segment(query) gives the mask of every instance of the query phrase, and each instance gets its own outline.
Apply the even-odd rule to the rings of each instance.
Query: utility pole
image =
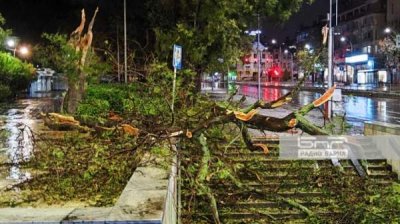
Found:
[[[328,17],[329,23],[329,33],[328,52],[328,88],[331,88],[333,85],[333,35],[334,35],[332,23],[332,16],[333,12],[332,7],[332,0],[330,0],[330,12]],[[330,118],[332,117],[332,102],[330,99],[327,104],[327,117]]]
[[[126,15],[126,0],[124,0],[124,73],[125,83],[129,82],[128,81],[127,68],[127,32]]]
[[[335,16],[336,20],[335,27],[338,26],[338,18],[339,14],[338,13],[338,6],[339,0],[336,0],[336,12],[335,10],[336,18]]]
[[[294,65],[293,53],[289,51],[291,58],[291,81],[293,84],[294,80],[294,76],[293,71],[294,73],[294,68],[292,67],[294,67],[293,63]]]
[[[118,83],[122,82],[121,81],[121,77],[120,62],[120,53],[119,38],[119,26],[117,22],[117,67],[118,79]]]
[[[261,98],[261,83],[260,85],[261,79],[261,62],[260,45],[260,32],[261,34],[260,27],[260,16],[261,15],[257,14],[257,45],[258,67],[258,99],[260,102]]]

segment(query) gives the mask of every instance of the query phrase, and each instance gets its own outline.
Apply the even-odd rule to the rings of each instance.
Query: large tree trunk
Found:
[[[71,114],[75,113],[77,110],[79,103],[83,98],[84,93],[86,89],[86,78],[83,72],[82,71],[79,77],[79,81],[75,81],[67,84],[69,87],[66,95],[64,101],[64,112]]]
[[[82,10],[81,21],[80,25],[71,33],[69,43],[74,47],[76,51],[81,53],[81,59],[77,62],[78,68],[78,79],[69,79],[68,82],[69,88],[64,100],[64,111],[71,114],[75,113],[78,107],[79,103],[82,99],[86,89],[86,75],[83,68],[84,68],[86,61],[87,54],[91,46],[93,37],[93,33],[92,31],[94,23],[98,10],[97,8],[88,27],[87,33],[82,36],[84,25],[86,20],[85,16],[85,12],[86,11]]]

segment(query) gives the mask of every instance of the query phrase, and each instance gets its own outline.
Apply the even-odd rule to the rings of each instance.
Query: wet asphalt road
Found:
[[[341,103],[346,114],[346,119],[351,125],[363,128],[363,123],[366,121],[377,121],[395,124],[400,124],[400,99],[394,99],[376,98],[356,96],[343,96],[343,103]],[[298,108],[301,106],[310,103],[322,95],[319,93],[306,91],[302,91],[294,98],[292,103],[285,108],[292,109]],[[269,101],[276,99],[290,90],[285,89],[271,88],[262,88],[261,94],[264,100]],[[239,93],[248,96],[257,97],[257,86],[250,86],[242,85]]]

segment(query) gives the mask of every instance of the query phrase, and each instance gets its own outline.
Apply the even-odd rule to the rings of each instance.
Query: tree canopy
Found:
[[[155,51],[161,60],[166,60],[170,59],[171,46],[175,43],[183,45],[184,51],[185,66],[198,72],[205,71],[223,66],[218,59],[223,59],[224,63],[232,64],[237,60],[242,50],[249,47],[250,38],[243,32],[253,24],[257,23],[258,15],[262,18],[267,17],[283,20],[287,20],[294,12],[298,11],[301,5],[305,2],[313,2],[302,0],[286,0],[282,1],[274,0],[263,1],[259,0],[237,0],[233,1],[223,0],[218,1],[210,0],[201,1],[195,0],[184,1],[172,0],[154,0],[148,2],[150,13],[150,20],[155,34],[156,42],[156,47]]]
[[[0,101],[4,100],[11,96],[14,92],[26,89],[29,83],[33,76],[34,70],[33,66],[29,64],[23,62],[17,58],[13,57],[10,53],[1,52],[5,50],[5,44],[7,37],[11,35],[11,30],[3,28],[5,20],[0,13],[0,44],[0,62]]]

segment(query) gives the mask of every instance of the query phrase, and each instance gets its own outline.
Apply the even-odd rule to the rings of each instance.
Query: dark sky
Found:
[[[100,31],[103,25],[109,23],[110,16],[108,13],[114,11],[120,11],[122,17],[122,0],[0,0],[0,12],[7,21],[7,27],[12,28],[15,35],[17,35],[27,42],[32,41],[39,41],[41,33],[46,32],[55,33],[53,32],[69,33],[77,26],[80,20],[80,10],[83,6],[87,11],[87,18],[90,19],[96,5],[100,5],[100,11],[96,23],[95,31]],[[320,15],[328,13],[329,1],[325,0],[316,0],[314,4],[310,5],[304,5],[298,14],[293,15],[289,21],[285,24],[271,23],[270,22],[263,25],[263,39],[268,40],[275,38],[282,41],[288,36],[294,37],[301,24],[308,25]],[[129,8],[128,13],[131,18],[137,20],[137,16],[132,18],[134,14],[142,13],[139,6],[136,5]]]
[[[121,5],[117,3],[123,1],[121,0],[46,0],[0,0],[0,12],[6,20],[6,28],[13,28],[13,33],[18,36],[23,40],[27,41],[38,41],[43,32],[53,33],[57,32],[64,33],[70,33],[79,25],[80,19],[80,10],[85,7],[86,13],[86,19],[90,20],[94,11],[96,6],[100,5],[100,11],[98,16],[96,19],[95,30],[97,29],[101,30],[100,23],[107,23],[107,21],[110,17],[108,13]],[[103,10],[107,8],[110,10]]]
[[[285,41],[286,37],[290,37],[294,38],[296,33],[299,29],[301,25],[310,25],[316,20],[319,15],[326,15],[329,11],[329,0],[317,0],[311,5],[305,3],[298,13],[292,16],[289,21],[283,24],[273,23],[266,22],[265,28],[263,29],[265,34],[264,40],[270,40],[274,38],[278,39],[280,41]]]

